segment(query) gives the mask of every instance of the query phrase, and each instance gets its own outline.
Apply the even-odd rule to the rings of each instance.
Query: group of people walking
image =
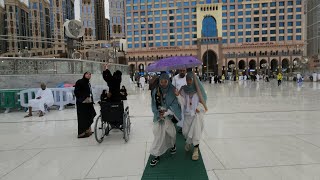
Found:
[[[176,154],[176,129],[174,124],[178,123],[178,126],[182,127],[182,132],[186,141],[185,142],[185,150],[190,151],[193,145],[192,160],[198,160],[199,156],[199,145],[203,128],[203,117],[207,109],[206,103],[207,97],[203,87],[199,79],[192,71],[192,70],[186,73],[186,69],[182,69],[179,74],[175,76],[171,82],[168,74],[165,73],[161,74],[158,81],[152,81],[156,84],[150,84],[153,88],[151,94],[151,99],[152,111],[154,115],[153,120],[153,128],[154,140],[150,152],[154,157],[150,163],[151,166],[155,166],[160,160],[160,156],[170,149],[171,154]]]
[[[151,108],[154,115],[153,120],[153,128],[154,140],[150,152],[154,157],[149,165],[154,166],[160,161],[160,156],[170,149],[171,154],[176,154],[176,129],[175,124],[182,129],[182,133],[185,139],[185,151],[190,151],[193,146],[192,160],[198,160],[199,156],[199,145],[203,128],[203,117],[207,109],[206,103],[207,97],[206,93],[197,75],[191,70],[181,69],[177,75],[172,78],[172,83],[168,74],[163,73],[158,77],[153,78],[150,82],[151,98]],[[91,72],[85,72],[82,78],[77,81],[75,85],[74,93],[76,97],[77,116],[78,124],[78,138],[85,138],[90,137],[93,133],[91,128],[96,112],[94,108],[94,103],[92,90],[90,82],[91,76]],[[127,93],[124,87],[120,88],[122,78],[122,74],[119,70],[112,74],[108,69],[107,64],[103,73],[103,79],[107,82],[110,92],[104,91],[101,96],[101,100],[108,100],[112,102],[124,100]],[[43,112],[44,105],[51,105],[53,100],[52,92],[46,88],[45,84],[41,84],[42,89],[38,92],[35,100],[30,102],[30,112],[26,117],[32,116],[32,107],[37,107]],[[144,80],[140,83],[143,84]]]

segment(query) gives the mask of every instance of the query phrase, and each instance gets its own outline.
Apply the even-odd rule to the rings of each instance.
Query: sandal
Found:
[[[192,160],[197,161],[199,158],[199,148],[197,147],[195,147],[194,150],[192,157]]]
[[[78,138],[86,138],[90,136],[89,134],[85,133],[81,135],[78,135]]]
[[[93,132],[86,132],[85,134],[89,135],[88,136],[88,137],[92,135],[93,134],[95,133]]]
[[[27,118],[32,116],[32,114],[27,114],[29,115],[24,116],[24,118]]]

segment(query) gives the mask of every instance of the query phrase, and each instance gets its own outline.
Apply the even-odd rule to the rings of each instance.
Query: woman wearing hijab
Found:
[[[204,114],[207,110],[206,102],[207,96],[203,87],[200,81],[196,75],[192,72],[188,72],[186,78],[187,84],[181,88],[180,95],[179,101],[182,107],[182,113],[183,125],[182,132],[186,140],[185,151],[191,151],[191,143],[194,147],[194,151],[192,156],[192,160],[198,160],[199,156],[199,145],[203,128],[203,118]]]
[[[160,156],[166,152],[169,148],[171,154],[176,154],[175,140],[176,142],[176,130],[173,121],[181,120],[181,108],[178,102],[178,100],[175,94],[176,89],[174,87],[171,83],[168,74],[162,74],[159,79],[159,84],[156,88],[152,90],[152,110],[154,114],[153,123],[154,121],[153,128],[154,140],[150,152],[150,154],[154,156],[154,158],[149,165],[154,166],[160,161]]]
[[[109,88],[109,92],[111,95],[110,101],[111,100],[113,102],[117,102],[121,101],[120,87],[122,80],[122,72],[118,70],[113,73],[113,76],[111,73],[109,69],[108,68],[108,64],[106,64],[105,67],[105,71],[103,71],[103,78],[107,83]]]
[[[78,138],[85,138],[91,136],[93,132],[91,130],[91,125],[96,114],[95,110],[93,106],[94,103],[93,100],[92,92],[90,82],[91,74],[90,72],[86,72],[85,74],[84,72],[83,78],[77,81],[75,85],[75,89],[74,91],[76,98],[77,115],[78,119]]]
[[[121,99],[123,100],[127,100],[127,94],[128,96],[127,91],[125,87],[126,86],[122,86],[121,90],[120,88]]]

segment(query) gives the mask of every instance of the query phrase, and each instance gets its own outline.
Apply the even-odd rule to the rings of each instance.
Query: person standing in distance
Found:
[[[178,91],[180,91],[181,87],[182,87],[186,85],[187,85],[186,79],[186,75],[187,71],[186,69],[180,69],[178,74],[173,77],[172,84],[177,90]],[[178,132],[181,133],[182,133],[183,121],[179,121],[179,123],[177,123],[178,128]]]

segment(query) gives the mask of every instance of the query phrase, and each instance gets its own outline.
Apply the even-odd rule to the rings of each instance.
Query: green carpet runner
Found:
[[[187,153],[184,149],[185,142],[184,138],[182,134],[177,133],[176,143],[177,153],[173,155],[170,154],[170,150],[168,150],[166,154],[162,155],[158,164],[154,167],[150,167],[150,161],[154,158],[150,155],[149,159],[143,174],[142,180],[208,180],[207,173],[202,159],[201,152],[198,161],[194,161],[190,158],[192,158],[193,149]]]

